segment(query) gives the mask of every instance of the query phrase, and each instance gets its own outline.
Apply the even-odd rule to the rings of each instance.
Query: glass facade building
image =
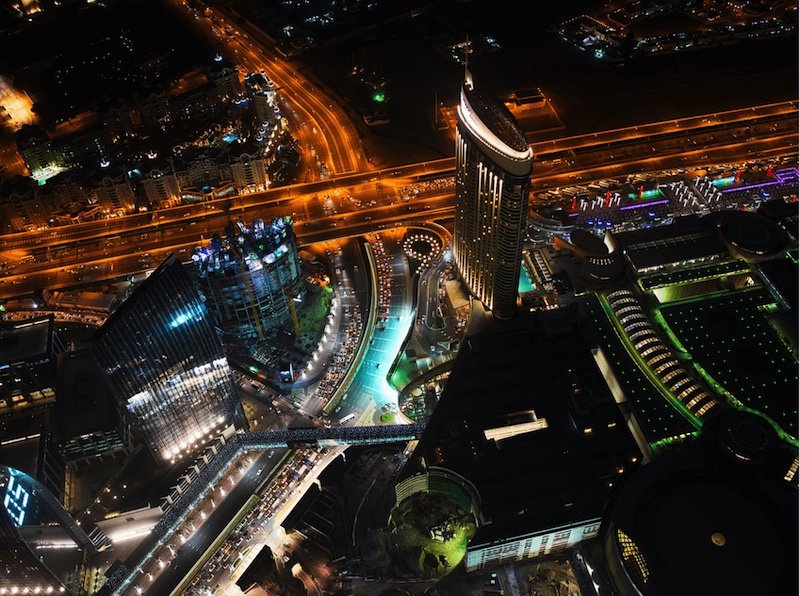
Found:
[[[16,469],[0,465],[0,566],[0,594],[55,594],[62,593],[77,594],[81,592],[82,575],[86,555],[94,548],[88,537],[51,493],[40,483],[30,476]]]
[[[214,313],[218,324],[226,333],[239,339],[254,340],[263,338],[270,329],[286,324],[293,319],[293,301],[302,299],[303,279],[291,217],[282,217],[268,222],[258,219],[249,227],[237,220],[235,227],[227,227],[225,237],[214,235],[210,247],[199,248],[192,257],[196,267],[200,290],[204,294],[209,310]]]
[[[157,456],[168,460],[179,456],[197,445],[202,444],[227,426],[244,420],[240,402],[236,393],[230,368],[199,292],[181,263],[172,254],[148,277],[108,319],[93,338],[93,353],[106,375],[113,395],[130,423]]]
[[[494,98],[482,95],[474,90],[471,76],[468,71],[461,90],[456,135],[456,192],[453,254],[461,278],[469,289],[497,318],[508,319],[515,315],[527,206],[527,199],[532,168],[532,151],[514,117],[504,105]]]

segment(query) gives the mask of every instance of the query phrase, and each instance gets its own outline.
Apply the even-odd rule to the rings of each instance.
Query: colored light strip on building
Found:
[[[715,187],[728,186],[734,183],[735,179],[734,175],[726,178],[720,178],[712,181],[712,183]]]
[[[670,202],[667,198],[663,200],[656,201],[645,203],[641,203],[620,207],[620,211],[624,211],[628,210],[644,208],[651,207],[657,205],[666,204]]]
[[[775,180],[743,186],[733,187],[722,190],[723,193],[730,192],[755,189],[782,184],[788,184],[797,181],[798,173],[796,169],[792,168],[788,168],[775,171]]]
[[[664,196],[660,189],[656,188],[651,190],[643,191],[640,198],[645,200],[657,197]],[[628,198],[632,200],[636,200],[638,196],[636,193],[629,193]]]

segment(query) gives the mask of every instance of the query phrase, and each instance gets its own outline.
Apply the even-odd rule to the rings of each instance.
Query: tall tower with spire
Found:
[[[510,319],[516,312],[522,246],[524,234],[533,155],[518,122],[498,99],[481,94],[474,89],[471,73],[465,69],[465,79],[461,89],[456,134],[456,178],[455,225],[453,247],[455,262],[462,279],[472,294],[484,304],[498,319]]]

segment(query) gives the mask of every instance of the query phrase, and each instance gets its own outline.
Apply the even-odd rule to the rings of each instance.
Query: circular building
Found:
[[[467,479],[449,470],[432,466],[425,471],[408,477],[395,486],[396,503],[390,514],[389,527],[394,552],[399,560],[414,573],[433,578],[442,577],[458,566],[465,555],[468,543],[475,535],[479,518],[479,498],[476,490]]]
[[[572,253],[581,261],[581,268],[585,275],[594,280],[601,281],[609,281],[621,277],[624,272],[624,263],[619,251],[614,242],[613,237],[607,234],[604,239],[584,229],[575,229],[569,233],[569,240],[557,235],[553,240],[555,247]]]
[[[776,596],[792,593],[796,587],[797,545],[796,496],[787,485],[780,490],[764,489],[754,475],[748,479],[741,473],[722,472],[699,448],[662,454],[636,471],[623,485],[609,507],[601,529],[608,573],[615,594],[622,596],[729,596],[736,593],[754,596]],[[760,426],[749,421],[732,419],[720,424],[720,441],[736,451],[751,453],[765,449],[768,442]]]
[[[761,215],[755,213],[739,211],[731,211],[721,218],[718,224],[719,233],[731,250],[746,258],[755,258],[773,255],[778,253],[786,247],[789,241],[788,235],[777,223]]]
[[[763,416],[748,411],[726,408],[715,417],[707,421],[704,429],[703,438],[709,443],[711,448],[719,452],[722,458],[736,465],[758,466],[767,464],[776,457],[782,445],[775,429]]]
[[[246,340],[256,340],[264,337],[270,329],[286,324],[293,318],[294,299],[301,299],[303,292],[303,277],[291,217],[282,217],[268,222],[258,219],[250,227],[237,220],[236,226],[227,228],[225,237],[213,236],[211,246],[197,249],[192,257],[196,266],[200,289],[204,296],[209,310],[214,313],[218,325],[229,335]]]

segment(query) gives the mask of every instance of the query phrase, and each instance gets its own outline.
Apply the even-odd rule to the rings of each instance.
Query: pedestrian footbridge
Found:
[[[417,423],[404,425],[362,426],[325,428],[295,428],[276,431],[268,431],[248,432],[237,435],[240,446],[247,449],[266,449],[280,447],[296,448],[301,447],[322,447],[342,445],[367,445],[400,442],[412,440],[420,437],[425,425]]]

